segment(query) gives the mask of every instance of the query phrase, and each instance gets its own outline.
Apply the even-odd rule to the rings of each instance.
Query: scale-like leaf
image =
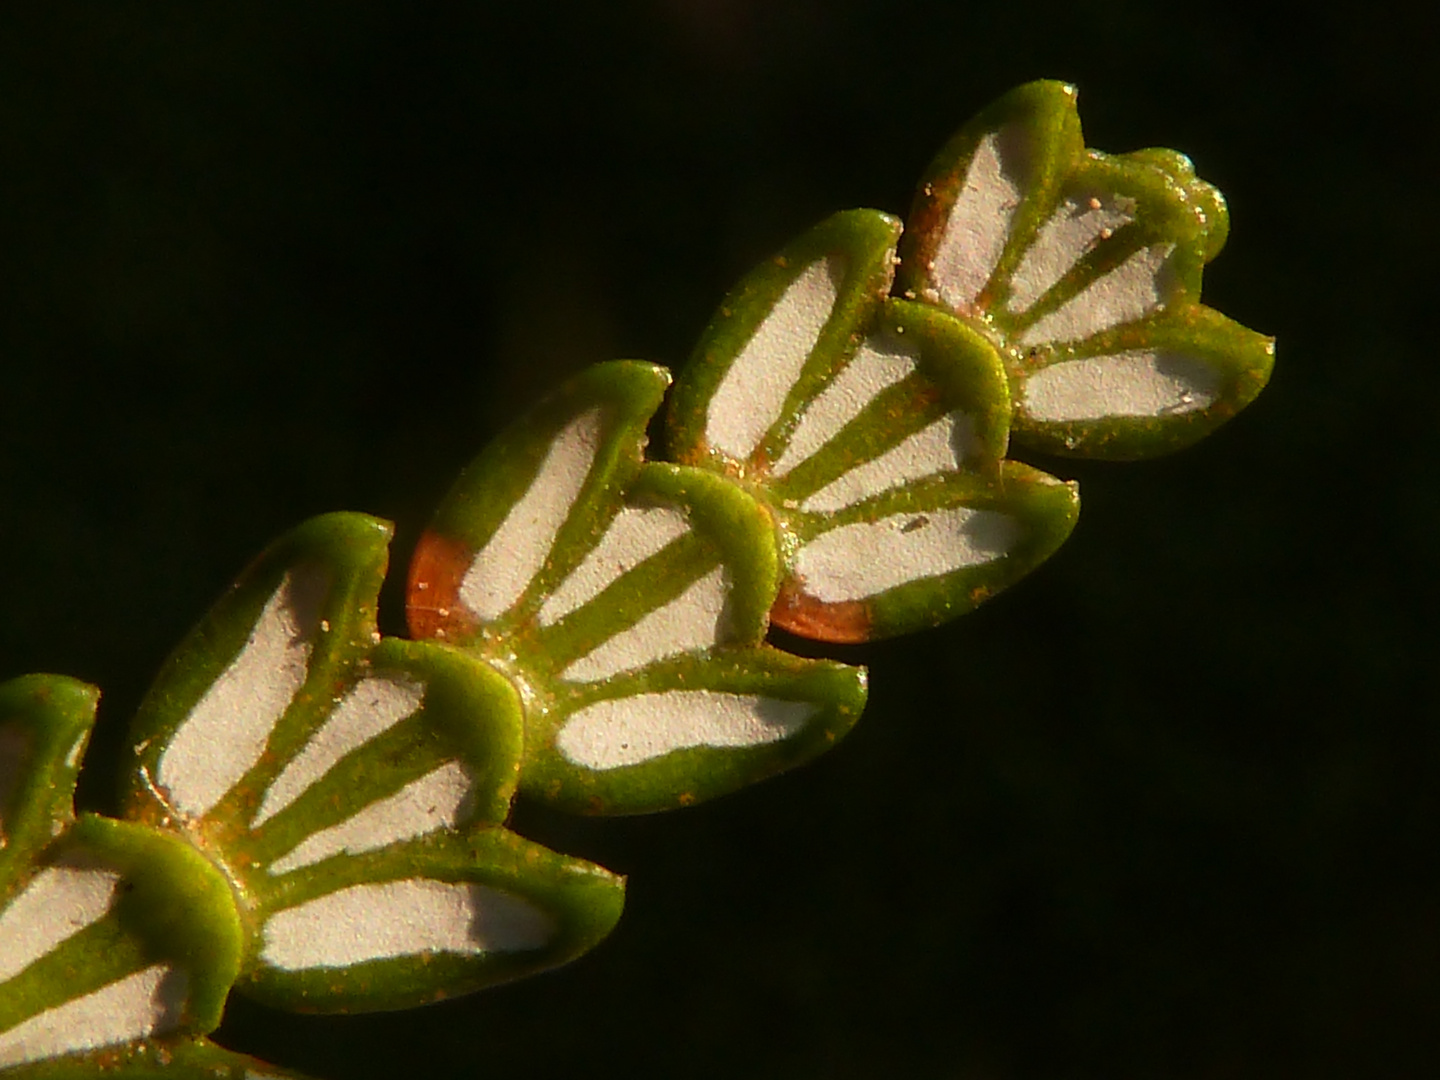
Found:
[[[518,780],[524,727],[518,693],[509,679],[476,658],[433,644],[379,639],[373,614],[385,565],[389,526],[361,515],[341,514],[312,519],[269,548],[176,651],[139,711],[135,726],[136,761],[127,774],[129,812],[142,821],[187,832],[231,876],[243,908],[247,933],[240,989],[275,1003],[318,1012],[402,1008],[564,962],[599,940],[618,917],[624,884],[603,871],[523,842],[502,830]],[[510,856],[522,846],[529,861]]]
[[[865,210],[831,218],[742,281],[727,297],[678,385],[668,420],[671,447],[680,462],[715,469],[737,480],[765,504],[777,536],[782,582],[771,619],[792,632],[824,640],[854,642],[906,633],[945,621],[1016,580],[1051,553],[1068,534],[1075,516],[1074,490],[1033,471],[1002,468],[1010,427],[1009,385],[1003,362],[989,339],[974,326],[933,306],[887,298],[896,232],[892,218]],[[774,407],[752,408],[754,396],[765,394]]]
[[[1017,462],[1005,461],[996,480],[958,471],[943,472],[885,490],[837,511],[823,514],[788,513],[785,521],[795,544],[791,571],[771,615],[776,624],[800,635],[827,641],[858,642],[908,633],[961,615],[1026,574],[1054,552],[1069,535],[1079,510],[1076,487]]]
[[[705,470],[642,461],[644,429],[669,379],[661,369],[629,362],[592,368],[500,438],[467,469],[417,550],[410,581],[410,622],[415,634],[459,644],[522,681],[525,687],[524,792],[593,814],[645,812],[705,799],[784,768],[825,748],[850,727],[864,703],[863,673],[843,666],[792,660],[761,646],[778,584],[774,531],[767,513],[740,485]],[[539,521],[539,546],[517,545],[518,524]]]
[[[900,225],[895,218],[877,211],[855,210],[834,214],[747,275],[727,296],[704,333],[670,403],[666,432],[669,451],[680,464],[717,466],[730,476],[764,480],[784,458],[797,416],[852,355],[891,287]],[[878,372],[837,403],[840,408],[873,387],[883,388],[884,373]]]
[[[774,648],[716,649],[698,656],[677,656],[603,682],[556,689],[550,704],[533,725],[536,737],[523,774],[523,791],[583,813],[640,813],[694,804],[801,763],[830,748],[860,718],[866,699],[864,670],[836,663],[799,659]]]
[[[1020,443],[1047,451],[1129,459],[1168,451],[1199,439],[1249,403],[1269,379],[1273,342],[1199,305],[1202,266],[1220,252],[1228,232],[1228,214],[1219,191],[1195,177],[1190,160],[1173,151],[1154,149],[1113,156],[1084,148],[1072,86],[1038,81],[1011,92],[982,112],[944,147],[922,180],[905,237],[898,283],[904,295],[945,308],[982,326],[1002,347],[1015,405],[1013,436]]]
[[[264,900],[262,928],[252,941],[238,989],[262,1001],[301,1012],[398,1010],[472,991],[561,965],[588,951],[616,925],[623,905],[623,880],[597,866],[550,851],[498,826],[459,832],[446,831],[335,862],[324,874],[288,874]]]
[[[505,641],[523,629],[555,584],[573,568],[565,557],[586,551],[605,527],[619,494],[637,474],[643,460],[646,426],[671,381],[665,368],[636,362],[613,362],[593,366],[566,384],[493,442],[463,472],[417,546],[410,571],[407,613],[412,635],[466,645],[482,639],[499,643],[490,653],[504,653]]]
[[[145,826],[85,814],[48,848],[18,881],[0,913],[0,1067],[50,1059],[172,1034],[204,1034],[218,1025],[226,996],[239,969],[242,933],[229,883],[213,864],[182,838]]]
[[[1202,438],[1249,403],[1265,385],[1273,360],[1273,343],[1210,308],[1193,304],[1162,320],[1112,330],[1069,348],[1029,352],[1016,362],[1017,384],[1014,423],[1016,438],[1035,450],[1122,460],[1146,457],[1184,447]]]
[[[0,964],[0,1067],[40,1076],[97,1075],[96,1064],[79,1064],[77,1056],[94,1051],[107,1061],[158,1035],[199,1035],[214,1029],[239,964],[241,932],[229,885],[213,865],[182,839],[142,826],[89,815],[75,820],[73,800],[76,771],[93,723],[98,691],[85,684],[59,676],[31,675],[0,685]]]

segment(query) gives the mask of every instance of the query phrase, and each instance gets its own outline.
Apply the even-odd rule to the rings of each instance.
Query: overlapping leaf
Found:
[[[863,673],[841,665],[793,658],[761,645],[778,582],[774,537],[766,512],[743,489],[706,471],[643,461],[645,427],[669,383],[664,369],[635,362],[599,365],[580,376],[502,436],[466,470],[417,549],[409,585],[412,632],[462,646],[510,673],[525,686],[526,734],[522,782],[524,792],[588,813],[635,813],[695,802],[789,766],[828,747],[857,719],[864,700]]]
[[[1153,149],[1112,156],[1085,149],[1071,86],[1038,81],[1011,92],[982,112],[944,147],[922,181],[907,227],[899,277],[903,294],[957,313],[989,332],[1002,347],[1014,399],[1013,435],[1019,443],[1047,451],[1116,458],[1144,457],[1186,445],[1208,433],[1251,401],[1267,381],[1273,358],[1273,342],[1199,304],[1202,266],[1220,252],[1228,231],[1228,214],[1219,191],[1195,177],[1190,161],[1174,151]]]
[[[832,217],[745,278],[727,297],[676,389],[667,423],[671,450],[682,463],[716,470],[744,486],[765,503],[776,531],[783,576],[773,621],[799,634],[831,641],[860,641],[910,632],[955,617],[1032,569],[1068,536],[1075,514],[1074,490],[1034,470],[1003,462],[1009,436],[1010,408],[1007,374],[993,344],[970,324],[929,306],[888,298],[898,227],[892,218],[874,211],[852,211]]]
[[[98,1061],[113,1064],[132,1055],[166,1054],[170,1045],[188,1041],[217,1027],[226,995],[239,968],[242,933],[229,885],[213,865],[184,840],[150,827],[88,815],[73,818],[73,785],[79,758],[92,723],[97,692],[84,684],[54,676],[29,676],[0,686],[0,825],[5,829],[5,861],[0,866],[0,1067],[39,1077],[95,1074]]]
[[[270,547],[170,659],[135,719],[136,760],[127,772],[127,810],[140,821],[183,831],[230,875],[242,904],[246,934],[240,989],[268,1001],[309,1012],[401,1008],[563,963],[593,945],[618,919],[623,883],[602,870],[533,845],[501,829],[518,780],[523,730],[518,696],[510,680],[475,659],[436,645],[380,639],[374,621],[375,599],[385,568],[389,526],[361,515],[339,514],[313,519]]]

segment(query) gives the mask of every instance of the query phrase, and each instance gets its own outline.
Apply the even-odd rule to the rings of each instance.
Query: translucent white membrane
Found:
[[[1139,249],[1114,269],[1102,275],[1054,311],[1040,318],[1020,335],[1019,343],[1026,346],[1052,341],[1081,340],[1108,328],[1139,319],[1162,308],[1160,279],[1174,244],[1165,244]]]
[[[458,825],[461,809],[471,790],[470,778],[459,762],[449,762],[407,785],[392,795],[376,801],[342,822],[313,834],[269,867],[269,874],[278,875],[317,863],[336,854],[359,854],[380,849],[392,843]]]
[[[113,902],[121,876],[114,871],[56,866],[41,870],[0,914],[0,983],[14,977],[36,960],[52,951],[67,939],[105,916]]]
[[[186,975],[165,965],[154,965],[84,996],[72,1000],[30,1018],[0,1034],[0,1068],[140,1039],[175,1029],[181,1021],[187,986]]]
[[[423,703],[425,688],[423,684],[395,678],[368,678],[360,681],[341,701],[300,751],[286,766],[266,791],[252,824],[257,827],[292,803],[345,756],[415,713]]]
[[[557,930],[552,918],[523,899],[483,885],[445,882],[419,878],[349,887],[275,914],[265,924],[261,960],[283,971],[341,967],[373,960],[438,952],[474,955],[542,948]]]
[[[774,477],[783,476],[812,455],[836,435],[884,390],[912,374],[917,367],[913,351],[896,344],[887,344],[882,348],[867,339],[855,355],[807,406],[799,419],[783,452],[770,471]]]
[[[1096,240],[1109,236],[1111,232],[1134,220],[1111,196],[1105,196],[1112,201],[1108,206],[1099,198],[1082,202],[1066,200],[1042,226],[1022,257],[1011,281],[1011,292],[1007,306],[1012,313],[1023,312],[1060,280],[1093,246]]]
[[[1223,379],[1217,371],[1192,357],[1170,351],[1136,351],[1065,361],[1036,371],[1023,383],[1019,408],[1035,420],[1056,422],[1094,420],[1109,417],[1157,417],[1204,410],[1219,397]]]
[[[804,500],[800,509],[809,512],[833,512],[910,481],[943,472],[958,470],[965,459],[974,452],[975,438],[973,421],[967,414],[956,412],[944,416],[911,435],[883,454],[848,471]]]
[[[1006,172],[1001,159],[1000,145],[1014,138],[1023,138],[1023,133],[1012,127],[985,135],[979,142],[967,171],[965,181],[948,217],[931,269],[933,283],[943,301],[952,307],[962,309],[972,304],[991,276],[1004,250],[1014,213],[1021,199],[1021,193],[1017,180]]]
[[[582,767],[600,771],[641,763],[680,749],[696,747],[739,748],[773,743],[799,731],[820,708],[818,704],[706,690],[674,690],[596,702],[573,713],[556,736],[556,747],[567,760]]]
[[[724,568],[718,566],[668,603],[650,612],[630,627],[607,639],[589,653],[572,662],[561,674],[562,679],[572,682],[598,681],[619,673],[638,669],[658,659],[717,644],[722,631],[721,625],[729,587]]]
[[[821,534],[801,549],[796,561],[796,574],[803,582],[805,592],[824,602],[859,601],[899,586],[987,563],[1006,554],[1020,537],[1020,528],[1012,518],[997,512],[959,507],[951,509],[893,515],[876,521],[842,526]]]
[[[326,583],[326,574],[320,568],[302,568],[291,571],[266,603],[244,647],[178,727],[160,759],[157,780],[168,792],[173,808],[194,818],[205,815],[261,757],[270,733],[306,680],[318,610],[317,600]]]
[[[845,260],[837,255],[811,263],[795,278],[731,364],[711,398],[706,417],[706,439],[711,447],[739,461],[747,460],[779,418],[786,399],[834,309],[845,270]]]
[[[458,593],[466,608],[480,618],[491,621],[513,607],[547,557],[559,530],[570,513],[586,481],[598,450],[602,426],[600,409],[591,409],[571,421],[552,442],[531,485],[514,505],[464,575]]]
[[[542,627],[551,625],[593,599],[615,580],[689,531],[688,522],[683,512],[669,507],[625,507],[620,510],[598,543],[548,597],[538,613],[538,622]]]

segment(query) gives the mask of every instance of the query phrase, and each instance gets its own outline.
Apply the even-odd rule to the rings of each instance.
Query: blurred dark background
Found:
[[[1280,341],[1274,382],[1253,408],[1205,444],[1172,458],[1126,466],[1036,460],[1081,482],[1086,507],[1074,539],[1047,567],[976,614],[930,634],[843,653],[871,667],[871,710],[848,742],[810,768],[690,812],[598,823],[521,810],[519,827],[632,876],[623,926],[598,951],[563,972],[414,1013],[367,1018],[298,1019],[236,1002],[219,1039],[331,1080],[424,1076],[1176,1078],[1433,1076],[1440,1053],[1440,732],[1436,704],[1436,443],[1436,28],[1429,15],[1314,6],[1300,22],[1211,5],[701,0],[524,5],[308,2],[7,4],[0,24],[0,677],[47,669],[96,681],[107,694],[82,802],[107,809],[124,725],[164,655],[252,554],[298,520],[329,509],[360,509],[397,521],[397,567],[460,466],[514,413],[581,366],[619,356],[679,365],[725,289],[752,264],[834,209],[867,205],[903,213],[927,159],[972,112],[1011,86],[1042,75],[1077,82],[1089,144],[1115,152],[1156,144],[1184,149],[1231,200],[1233,239],[1206,277],[1206,301]],[[398,591],[387,590],[385,628],[400,631]]]

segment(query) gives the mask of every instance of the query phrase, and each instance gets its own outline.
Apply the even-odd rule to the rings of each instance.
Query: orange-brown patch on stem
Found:
[[[823,602],[805,592],[802,583],[791,577],[782,584],[770,613],[771,622],[792,634],[814,640],[846,644],[862,643],[870,640],[873,619],[870,607],[865,601]]]
[[[915,198],[906,224],[904,250],[901,255],[902,265],[908,263],[912,266],[925,269],[924,280],[929,283],[931,267],[959,193],[961,176],[956,172],[951,171],[922,185]],[[935,288],[931,283],[926,291],[933,293]]]
[[[412,637],[418,640],[433,639],[452,642],[473,636],[476,622],[460,601],[459,590],[465,574],[472,562],[474,553],[462,543],[428,529],[419,540],[410,565],[407,595],[407,621]]]

